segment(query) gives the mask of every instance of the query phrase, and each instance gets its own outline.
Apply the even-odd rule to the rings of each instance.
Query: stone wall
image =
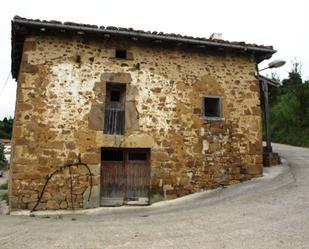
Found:
[[[175,198],[203,189],[226,185],[249,179],[262,174],[261,115],[259,97],[259,86],[255,75],[256,63],[253,55],[195,50],[180,48],[170,48],[127,41],[108,40],[98,41],[81,38],[41,37],[29,37],[25,41],[21,67],[19,75],[13,135],[13,145],[10,186],[10,209],[29,209],[33,207],[47,175],[67,162],[76,162],[80,153],[82,161],[89,165],[93,174],[93,192],[90,202],[86,198],[89,191],[89,176],[84,168],[73,168],[73,201],[76,208],[94,207],[99,205],[100,168],[100,147],[151,148],[151,191],[152,201],[164,198]],[[114,82],[126,84],[126,124],[124,136],[103,135],[105,92],[106,82]],[[61,174],[57,174],[51,181],[38,209],[65,209],[71,207],[70,176],[67,169]],[[206,95],[222,96],[223,120],[209,121],[202,119],[202,98]],[[115,48],[125,48],[128,52],[128,60],[115,58]]]

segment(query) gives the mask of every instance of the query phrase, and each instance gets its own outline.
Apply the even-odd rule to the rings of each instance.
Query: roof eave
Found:
[[[260,81],[264,81],[265,82],[269,85],[277,88],[280,87],[280,83],[271,79],[270,79],[267,77],[262,75],[258,75],[257,77]]]
[[[113,30],[97,28],[70,25],[53,23],[49,23],[39,22],[28,20],[21,20],[17,19],[12,21],[12,23],[22,24],[26,24],[30,26],[35,26],[44,28],[55,28],[79,31],[94,33],[113,34],[131,37],[138,37],[155,39],[189,43],[197,45],[203,45],[224,47],[240,49],[254,51],[274,53],[277,51],[271,48],[261,47],[256,47],[248,45],[243,45],[213,41],[192,39],[180,37],[176,37],[172,36],[155,34],[142,33],[134,31],[129,31]]]
[[[93,27],[89,27],[89,25],[79,25],[60,23],[48,22],[24,19],[12,19],[12,73],[13,77],[17,79],[19,67],[16,63],[14,54],[16,38],[18,30],[14,30],[20,25],[24,27],[34,27],[42,30],[43,34],[45,32],[43,30],[63,30],[80,32],[84,32],[85,35],[90,34],[105,34],[124,37],[131,37],[147,39],[152,40],[158,40],[170,42],[184,43],[185,44],[198,46],[202,48],[205,47],[215,47],[220,48],[235,49],[241,51],[254,53],[256,56],[257,63],[269,58],[277,51],[273,49],[268,47],[251,46],[248,44],[235,44],[227,42],[213,41],[206,39],[189,38],[183,37],[172,36],[165,34],[164,35],[149,33],[144,32],[115,30],[104,28]],[[20,57],[18,60],[22,59]]]

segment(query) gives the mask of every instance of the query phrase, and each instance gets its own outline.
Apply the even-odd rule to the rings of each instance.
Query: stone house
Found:
[[[256,76],[257,64],[271,57],[276,51],[270,46],[261,46],[239,42],[230,42],[212,37],[208,39],[112,27],[103,27],[66,22],[33,20],[17,17],[12,20],[12,74],[18,83],[14,125],[13,130],[9,188],[10,209],[59,209],[96,207],[102,205],[147,204],[164,199],[180,197],[197,191],[240,182],[262,174],[262,136],[260,90],[259,82]],[[49,175],[50,181],[44,186]]]

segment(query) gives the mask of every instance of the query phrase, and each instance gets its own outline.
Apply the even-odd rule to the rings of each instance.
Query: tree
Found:
[[[277,82],[280,83],[280,78],[277,73],[273,72],[272,71],[270,77],[267,75],[268,78],[272,79],[272,80]]]
[[[278,92],[276,87],[269,87],[269,104],[272,105],[272,103],[276,101]],[[280,78],[275,72],[271,72],[271,74],[266,76],[268,77],[266,78],[269,78],[273,80],[274,81],[279,82],[277,83],[281,84],[280,79]]]
[[[13,119],[11,118],[4,118],[3,121],[0,121],[0,138],[5,139],[11,139],[13,123]]]
[[[2,167],[6,165],[7,165],[8,162],[7,161],[5,157],[4,150],[4,146],[1,142],[0,145],[0,167]]]
[[[271,127],[273,140],[277,142],[309,147],[309,85],[307,81],[303,82],[301,75],[301,63],[294,61],[292,63],[292,67],[287,79],[282,80],[282,85],[278,88],[272,89],[270,99],[270,107]]]
[[[283,87],[284,86],[295,85],[300,85],[304,82],[302,82],[301,71],[302,64],[300,63],[295,60],[293,61],[292,62],[292,68],[290,72],[289,71],[289,75],[288,79],[284,79],[282,82]]]

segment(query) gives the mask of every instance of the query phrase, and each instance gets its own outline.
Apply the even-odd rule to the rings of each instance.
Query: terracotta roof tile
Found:
[[[220,43],[240,45],[247,45],[247,46],[263,48],[273,49],[273,47],[271,46],[259,45],[252,43],[246,43],[242,41],[230,41],[218,39],[208,39],[204,37],[195,37],[177,34],[171,33],[167,33],[155,31],[152,31],[136,30],[132,28],[128,28],[112,26],[101,26],[71,22],[63,22],[54,20],[48,21],[44,20],[42,21],[38,19],[29,19],[18,16],[14,16],[14,20],[18,20],[29,21],[40,23],[56,24],[63,25],[79,27],[85,27],[97,29],[111,30],[120,31],[134,32],[144,34],[146,33],[149,34],[159,35],[163,37],[176,37],[190,39],[194,40],[209,41],[215,41]]]
[[[112,36],[122,38],[130,38],[134,40],[140,39],[149,42],[161,42],[163,41],[169,43],[184,44],[188,46],[195,46],[202,49],[207,47],[211,49],[215,48],[237,50],[244,52],[252,52],[256,57],[257,62],[270,58],[272,54],[276,52],[272,46],[267,46],[235,41],[230,41],[218,39],[210,39],[202,37],[195,37],[171,33],[167,33],[155,31],[146,31],[130,28],[110,26],[101,26],[71,22],[61,22],[56,20],[46,21],[48,20],[30,19],[24,18],[16,15],[12,21],[12,74],[14,78],[17,78],[20,64],[22,49],[22,45],[24,37],[30,34],[39,34],[51,32],[52,35],[56,35],[57,31],[63,33],[67,32],[71,34],[75,32],[80,35],[90,35],[93,37]]]

